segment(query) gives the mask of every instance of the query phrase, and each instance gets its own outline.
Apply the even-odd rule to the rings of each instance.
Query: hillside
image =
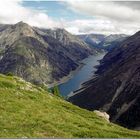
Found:
[[[83,90],[79,91],[76,95],[70,98],[69,100],[75,104],[81,107],[86,108],[90,110],[98,109],[103,110],[110,114],[111,120],[111,121],[122,125],[129,128],[134,129],[140,130],[140,32],[137,32],[137,33],[127,39],[123,42],[121,44],[119,47],[108,53],[105,56],[101,61],[97,71],[98,77],[89,81],[84,84]]]
[[[68,75],[72,71],[76,69],[80,65],[80,61],[92,54],[96,54],[95,50],[88,47],[83,41],[69,33],[63,29],[45,30],[33,27],[23,22],[18,23],[13,25],[0,25],[0,72],[4,74],[10,72],[17,76],[21,77],[26,80],[36,84],[43,84],[41,83],[49,84],[59,80],[63,77]],[[52,33],[58,32],[55,36],[50,35],[50,30]]]
[[[28,82],[26,82],[20,78],[10,76],[0,75],[0,113],[1,111],[0,118],[0,138],[59,138],[89,138],[93,137],[112,138],[140,138],[140,132],[132,131],[119,126],[108,122],[102,118],[97,116],[94,112],[88,111],[75,106],[65,101],[59,97],[57,97],[45,91],[39,87],[33,85]]]

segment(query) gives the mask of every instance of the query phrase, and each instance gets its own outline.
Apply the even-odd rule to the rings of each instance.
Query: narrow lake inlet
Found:
[[[86,81],[94,75],[94,73],[96,70],[95,66],[99,64],[99,61],[97,60],[101,60],[104,57],[105,53],[101,53],[103,54],[99,54],[95,56],[94,55],[90,56],[82,61],[83,64],[84,62],[84,65],[75,73],[74,74],[71,79],[70,79],[64,83],[63,83],[58,86],[61,94],[62,96],[66,97],[66,96],[74,91],[79,89],[82,83]]]

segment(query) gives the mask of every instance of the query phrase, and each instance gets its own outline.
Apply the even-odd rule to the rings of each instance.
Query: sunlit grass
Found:
[[[102,118],[99,117],[93,112],[88,111],[75,106],[54,95],[50,94],[44,90],[20,79],[16,77],[0,75],[0,137],[3,138],[62,138],[93,138],[97,137],[104,138],[140,138],[140,132],[132,131],[111,123],[109,123]]]

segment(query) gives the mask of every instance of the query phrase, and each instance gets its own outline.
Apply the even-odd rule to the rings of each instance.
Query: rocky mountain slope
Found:
[[[94,50],[90,48],[82,41],[78,38],[72,35],[63,29],[47,30],[29,26],[29,25],[23,22],[20,22],[14,25],[0,25],[0,73],[6,73],[10,72],[25,79],[30,82],[38,84],[43,83],[48,84],[59,80],[63,77],[68,75],[71,71],[76,69],[80,65],[80,61],[85,58],[92,54],[97,54]]]
[[[128,35],[122,34],[114,34],[106,36],[107,35],[97,34],[89,34],[85,35],[79,35],[77,36],[91,46],[95,48],[102,49],[107,51],[111,51],[113,48],[118,47],[121,43],[123,41],[128,37]]]
[[[101,63],[96,73],[98,76],[89,81],[87,81],[84,85],[83,89],[80,90],[82,91],[77,92],[77,94],[69,99],[71,102],[81,107],[86,108],[90,110],[98,109],[103,110],[110,114],[111,121],[122,125],[126,127],[139,130],[140,128],[140,32],[137,32],[136,34],[130,37],[122,43],[121,43],[120,47],[116,48],[111,52],[107,53],[103,59],[100,63]]]
[[[96,115],[98,113],[91,112],[87,110],[82,109],[73,105],[58,97],[48,92],[41,88],[23,80],[23,79],[13,76],[7,76],[0,74],[0,102],[1,100],[0,107],[0,138],[59,138],[140,138],[140,132],[134,131],[129,130],[109,122],[102,118],[100,112],[100,116]]]

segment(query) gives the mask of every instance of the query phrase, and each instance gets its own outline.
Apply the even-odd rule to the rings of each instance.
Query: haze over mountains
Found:
[[[118,47],[122,41],[124,41],[128,36],[129,35],[121,34],[113,34],[109,35],[97,34],[87,34],[83,35],[79,35],[77,36],[91,46],[95,48],[103,49],[107,51],[109,51],[115,48],[116,47]]]
[[[75,95],[69,98],[69,101],[83,108],[90,109],[88,110],[93,110],[97,109],[105,111],[110,114],[111,120],[112,121],[122,125],[129,128],[134,129],[140,130],[140,75],[140,32],[138,32],[124,41],[123,41],[120,46],[114,49],[105,55],[105,57],[100,61],[100,65],[98,67],[97,72],[96,70],[97,77],[92,79],[84,84],[82,89],[78,91]]]
[[[29,25],[23,22],[20,22],[14,25],[1,25],[0,28],[0,73],[6,73],[10,72],[25,79],[26,80],[36,84],[43,83],[48,84],[60,79],[61,78],[68,75],[71,71],[76,69],[80,65],[80,61],[85,58],[92,54],[97,54],[96,50],[90,48],[88,45],[78,38],[72,35],[63,29],[57,29],[53,30],[49,29],[47,30],[29,26]]]

